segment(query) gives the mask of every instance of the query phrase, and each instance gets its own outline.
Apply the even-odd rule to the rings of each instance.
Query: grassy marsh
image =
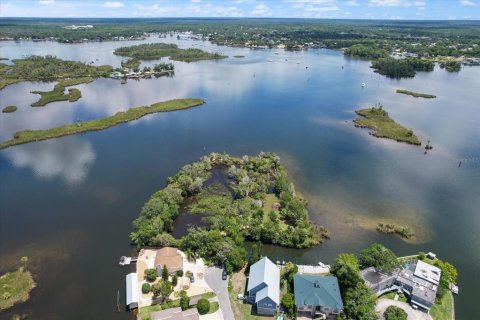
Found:
[[[412,96],[416,98],[421,97],[421,98],[425,98],[429,99],[436,98],[436,96],[434,95],[422,93],[419,93],[402,89],[397,89],[396,92],[399,93],[408,95]]]

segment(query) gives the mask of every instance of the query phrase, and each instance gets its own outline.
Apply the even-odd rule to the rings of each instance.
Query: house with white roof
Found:
[[[275,264],[266,257],[265,257],[253,264],[250,268],[247,290],[247,302],[255,305],[257,314],[262,315],[274,315],[280,302],[280,270]]]

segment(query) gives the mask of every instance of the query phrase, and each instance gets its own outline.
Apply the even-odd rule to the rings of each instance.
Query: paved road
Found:
[[[410,320],[433,320],[431,316],[428,314],[418,310],[414,310],[410,305],[404,302],[399,301],[395,301],[390,299],[381,298],[377,302],[375,310],[378,314],[383,315],[383,313],[389,305],[394,305],[401,308],[406,312],[408,316],[407,319]]]
[[[205,279],[207,283],[216,294],[217,294],[220,307],[223,315],[223,319],[228,320],[234,320],[234,315],[232,311],[228,294],[228,290],[227,286],[228,282],[227,280],[222,280],[222,269],[217,267],[208,267],[205,272]]]

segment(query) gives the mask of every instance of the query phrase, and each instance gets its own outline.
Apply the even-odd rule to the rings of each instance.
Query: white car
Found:
[[[244,300],[245,298],[243,294],[238,294],[237,297],[238,300]]]

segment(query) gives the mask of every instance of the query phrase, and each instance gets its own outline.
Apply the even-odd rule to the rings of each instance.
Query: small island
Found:
[[[22,257],[19,261],[23,264],[18,270],[6,273],[0,277],[0,290],[1,294],[0,301],[0,311],[7,309],[18,303],[24,302],[28,300],[30,291],[34,289],[36,285],[30,272],[27,268],[28,257]]]
[[[158,59],[164,57],[168,57],[172,60],[179,61],[190,62],[202,60],[213,60],[226,58],[226,56],[216,53],[211,53],[195,48],[181,49],[175,44],[156,43],[152,44],[143,44],[117,48],[114,52],[115,55],[130,57],[141,60]]]
[[[5,113],[12,113],[16,111],[17,109],[18,108],[14,105],[9,105],[11,106],[8,106],[2,109],[2,112]]]
[[[120,124],[138,119],[149,114],[160,112],[167,112],[186,109],[201,105],[205,103],[202,99],[177,99],[163,102],[160,102],[147,106],[132,108],[125,111],[119,112],[112,116],[104,118],[82,122],[44,130],[25,130],[16,132],[13,139],[0,143],[0,149],[4,149],[16,145],[37,141],[51,139],[81,133],[92,131],[100,131]]]
[[[362,117],[353,120],[356,127],[373,129],[371,130],[370,135],[380,138],[386,138],[395,140],[399,142],[404,142],[415,145],[421,145],[420,141],[413,131],[402,126],[389,117],[388,113],[384,110],[382,105],[377,105],[379,106],[364,109],[356,110],[356,114]]]
[[[433,61],[427,59],[417,58],[407,58],[399,59],[388,57],[383,57],[372,61],[372,68],[375,69],[374,72],[384,75],[389,78],[394,78],[394,79],[414,77],[417,71],[434,71],[434,65]]]
[[[50,81],[66,79],[108,77],[113,69],[112,67],[107,65],[101,66],[93,66],[82,62],[74,61],[68,61],[57,58],[48,54],[47,56],[31,56],[24,59],[19,59],[13,60],[13,65],[9,65],[0,63],[0,90],[11,84],[26,81]]]
[[[440,62],[440,68],[444,69],[449,72],[459,72],[461,69],[461,64],[459,61],[453,60],[447,60],[449,61],[444,61]]]
[[[376,229],[378,232],[388,234],[396,234],[402,237],[402,238],[409,239],[416,235],[415,234],[413,230],[408,226],[402,226],[396,225],[392,223],[378,223]]]
[[[94,78],[88,77],[83,77],[81,78],[63,79],[58,82],[51,91],[30,91],[34,94],[38,94],[41,96],[39,100],[31,104],[32,107],[44,106],[49,103],[57,101],[64,101],[75,102],[81,98],[81,91],[76,88],[69,88],[65,95],[65,88],[71,86],[77,85],[79,84],[92,82]]]
[[[140,248],[147,246],[168,246],[179,247],[187,256],[203,258],[207,263],[223,265],[228,273],[240,270],[248,262],[244,244],[246,240],[276,245],[291,248],[308,248],[319,244],[324,239],[329,237],[328,231],[323,227],[317,225],[308,218],[307,202],[298,195],[288,177],[285,168],[281,165],[279,157],[275,154],[262,152],[257,156],[245,156],[238,158],[225,154],[212,153],[199,161],[185,166],[175,175],[168,178],[166,187],[154,193],[144,205],[139,216],[133,223],[134,229],[130,236],[133,242]],[[203,217],[201,226],[193,226],[179,238],[175,238],[172,233],[175,220],[181,215],[199,215]]]
[[[402,89],[397,89],[396,92],[399,93],[408,95],[412,96],[416,98],[420,98],[418,97],[429,99],[436,98],[436,96],[434,95],[422,93],[419,93]]]

